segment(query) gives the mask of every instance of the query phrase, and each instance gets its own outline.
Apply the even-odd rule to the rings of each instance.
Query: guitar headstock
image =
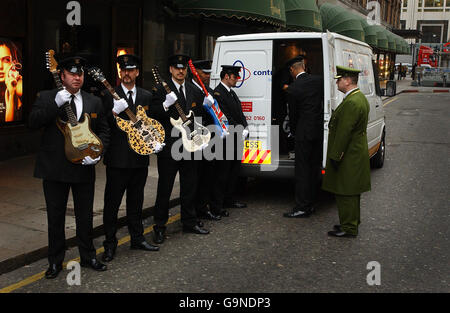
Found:
[[[100,82],[104,82],[106,79],[104,75],[100,69],[96,67],[89,67],[87,71],[90,76],[96,81]]]
[[[50,49],[46,53],[46,66],[49,71],[53,73],[58,73],[58,69],[57,68],[58,64],[54,57],[55,51]]]
[[[159,72],[159,70],[158,66],[154,66],[152,69],[152,71],[156,84],[162,84],[163,82],[163,81]]]

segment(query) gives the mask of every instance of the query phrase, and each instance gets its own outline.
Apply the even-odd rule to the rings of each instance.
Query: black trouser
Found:
[[[126,189],[126,208],[128,229],[131,239],[131,244],[138,244],[144,241],[142,219],[142,212],[144,197],[144,189],[148,174],[148,167],[128,169],[106,167],[106,182],[104,198],[104,208],[103,219],[105,231],[105,240],[103,245],[114,250],[117,246],[117,239],[116,237],[118,212]]]
[[[239,149],[238,139],[239,141],[242,134],[237,134],[234,139],[233,153],[234,159],[232,160],[226,160],[227,148],[226,138],[224,141],[224,151],[223,160],[216,160],[215,163],[213,172],[214,172],[215,181],[213,187],[211,201],[211,210],[213,214],[219,214],[226,203],[233,203],[240,170],[242,157],[242,149]]]
[[[318,179],[320,171],[320,164],[322,157],[322,140],[307,140],[305,139],[296,141],[295,146],[295,175],[296,179],[295,196],[296,205],[297,209],[301,210],[305,208],[311,207],[315,199],[318,183]]]
[[[169,202],[177,172],[179,172],[180,188],[181,214],[181,221],[184,226],[189,227],[194,227],[196,224],[195,199],[197,187],[197,177],[196,162],[192,160],[185,160],[175,161],[174,159],[165,157],[158,157],[158,161],[157,165],[159,178],[158,179],[157,195],[155,205],[155,215],[154,217],[156,229],[164,229],[169,217]]]
[[[72,189],[76,227],[77,243],[81,260],[89,260],[96,257],[96,251],[93,244],[93,206],[95,182],[83,183],[67,183],[55,181],[43,180],[43,186],[47,209],[48,229],[48,240],[49,244],[48,251],[48,259],[50,264],[63,264],[65,253],[65,219],[69,190]]]
[[[212,192],[213,188],[213,183],[217,178],[214,172],[214,168],[215,160],[209,161],[205,159],[200,161],[194,161],[197,162],[198,181],[195,202],[195,204],[197,215],[199,214],[206,213],[207,205],[211,203]]]

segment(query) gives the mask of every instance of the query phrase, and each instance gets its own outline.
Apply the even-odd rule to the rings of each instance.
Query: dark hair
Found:
[[[222,70],[220,73],[220,78],[222,81],[227,73],[228,75],[228,73]]]
[[[20,62],[20,58],[21,58],[19,49],[17,47],[11,40],[4,38],[0,37],[0,46],[4,45],[4,46],[8,47],[11,53],[13,63],[14,62]]]
[[[352,84],[357,85],[358,83],[358,78],[360,77],[356,76],[349,76],[352,82]]]

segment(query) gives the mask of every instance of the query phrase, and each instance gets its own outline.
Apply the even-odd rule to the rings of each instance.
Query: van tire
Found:
[[[370,163],[372,168],[382,168],[384,164],[385,155],[386,151],[385,140],[385,132],[383,131],[382,139],[378,150],[375,155],[371,158]]]

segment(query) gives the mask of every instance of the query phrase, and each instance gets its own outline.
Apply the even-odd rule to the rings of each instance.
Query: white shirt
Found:
[[[121,85],[121,86],[126,96],[126,99],[128,99],[128,92],[131,91],[132,93],[133,104],[134,102],[135,104],[136,98],[136,94],[137,90],[135,85],[131,90],[130,90],[126,88],[123,84],[122,82]]]
[[[203,91],[202,87],[194,80],[192,80],[192,83],[196,86],[202,91]]]
[[[352,92],[357,89],[359,88],[357,87],[355,88],[350,90],[344,94],[344,99]]]
[[[296,79],[301,75],[307,72],[302,72],[298,74],[297,73]]]
[[[174,84],[178,92],[179,92],[179,89],[181,85],[174,80],[172,76],[172,81]],[[186,81],[184,81],[182,85],[183,87],[183,92],[185,99],[187,98],[186,95],[186,91],[185,84],[186,86]]]
[[[229,93],[231,90],[231,88],[229,87],[221,81],[221,83],[228,91]]]
[[[78,92],[74,94],[74,100],[76,109],[76,113],[77,121],[79,120],[82,114],[83,108],[83,102],[81,94],[81,90],[78,91]]]

